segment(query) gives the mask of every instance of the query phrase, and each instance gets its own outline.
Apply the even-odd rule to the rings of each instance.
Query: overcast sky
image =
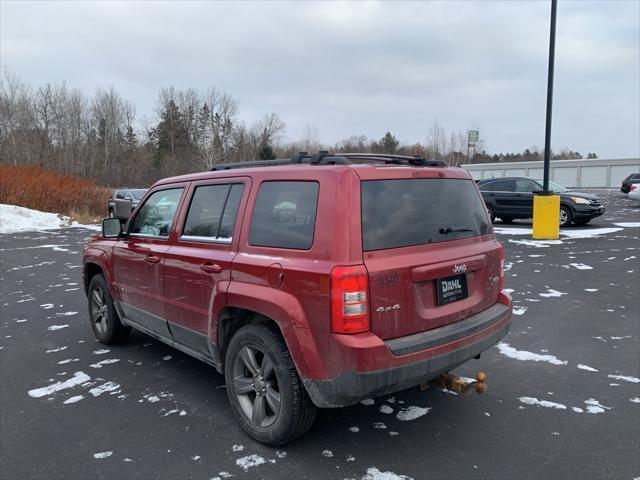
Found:
[[[204,90],[211,85],[228,92],[240,102],[240,116],[249,124],[269,112],[278,112],[286,123],[288,139],[300,138],[307,124],[316,125],[322,141],[332,143],[355,133],[378,139],[389,129],[402,143],[425,142],[429,127],[435,119],[449,132],[478,127],[490,153],[520,151],[533,145],[543,146],[550,5],[547,1],[362,3],[284,2],[104,2],[0,1],[1,63],[31,85],[62,81],[91,95],[98,86],[112,86],[137,106],[137,117],[152,116],[160,87],[173,85],[181,90],[189,87]],[[601,157],[640,157],[640,4],[639,0],[594,2],[559,0],[552,148],[569,147],[584,154],[595,150]]]

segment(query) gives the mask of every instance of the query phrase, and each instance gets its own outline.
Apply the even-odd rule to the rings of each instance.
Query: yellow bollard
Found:
[[[560,196],[556,195],[544,196],[538,195],[534,195],[533,224],[533,230],[532,239],[545,239],[547,240],[559,238],[559,224],[560,202]]]

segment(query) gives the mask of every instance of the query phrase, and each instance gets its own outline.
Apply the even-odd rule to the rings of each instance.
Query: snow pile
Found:
[[[8,233],[48,229],[54,229],[71,225],[69,217],[54,213],[48,213],[12,205],[0,204],[0,233]]]
[[[61,214],[44,212],[39,211],[13,205],[0,204],[0,234],[21,232],[26,231],[46,230],[67,227],[75,227],[84,228],[96,231],[101,231],[101,225],[83,225],[76,222],[71,222],[70,218]]]

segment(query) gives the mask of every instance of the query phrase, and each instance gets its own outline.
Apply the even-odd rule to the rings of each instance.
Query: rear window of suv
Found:
[[[381,180],[363,181],[361,187],[363,250],[369,251],[441,242],[482,235],[489,233],[490,229],[484,204],[472,181],[453,179],[402,179],[400,180]]]

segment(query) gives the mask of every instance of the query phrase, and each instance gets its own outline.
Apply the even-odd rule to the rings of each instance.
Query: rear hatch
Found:
[[[390,339],[428,330],[461,320],[496,303],[500,286],[502,248],[493,236],[484,205],[473,181],[469,179],[439,177],[374,180],[361,181],[362,237],[364,263],[369,275],[371,330],[382,339]]]

